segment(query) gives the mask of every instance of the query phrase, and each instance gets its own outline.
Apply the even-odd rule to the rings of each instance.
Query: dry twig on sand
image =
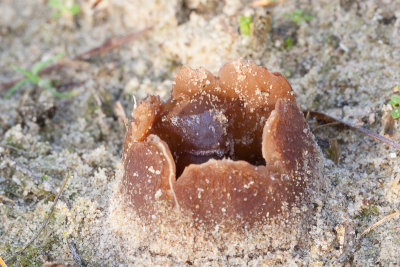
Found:
[[[128,119],[120,101],[116,101],[113,108],[114,113],[120,122],[122,122],[127,128]]]
[[[321,121],[327,124],[325,124],[318,127],[316,129],[320,128],[324,126],[344,126],[350,128],[350,129],[358,131],[365,135],[370,137],[378,141],[386,144],[399,150],[400,150],[400,144],[399,144],[394,141],[390,139],[375,133],[371,131],[361,127],[356,126],[352,124],[333,117],[324,113],[315,111],[305,111],[307,112],[303,112],[308,116],[313,117],[317,119],[317,121]]]
[[[335,261],[342,263],[346,262],[355,251],[359,250],[361,246],[361,242],[364,237],[371,231],[380,225],[389,220],[398,216],[400,216],[400,210],[398,211],[393,213],[386,216],[363,231],[356,241],[353,246],[351,246],[342,253]]]
[[[103,0],[96,0],[92,5],[91,7],[92,9],[96,8],[97,5],[101,3],[100,2]]]
[[[108,39],[99,46],[84,52],[78,55],[73,59],[75,60],[86,60],[91,57],[98,54],[105,53],[128,42],[133,40],[142,35],[151,29],[151,26],[140,31],[129,34],[121,37]]]
[[[64,179],[61,187],[55,199],[54,200],[53,204],[47,217],[37,233],[24,245],[22,249],[16,252],[10,259],[6,260],[6,264],[9,264],[15,261],[19,255],[21,255],[28,247],[31,244],[35,241],[42,232],[47,225],[54,211],[56,205],[71,175],[68,173]]]
[[[89,50],[77,55],[71,60],[61,60],[56,63],[49,66],[39,71],[38,75],[42,75],[69,65],[75,65],[81,61],[86,60],[93,56],[98,54],[105,53],[122,45],[137,38],[147,32],[152,28],[149,27],[142,30],[120,37],[108,39],[99,46]],[[11,81],[0,84],[0,92],[6,90],[10,88],[22,80],[22,78],[15,80]]]
[[[360,237],[360,239],[362,238],[371,231],[380,225],[388,220],[389,220],[395,217],[400,216],[400,211],[398,211],[386,216],[380,220],[369,227],[365,230],[363,232]]]

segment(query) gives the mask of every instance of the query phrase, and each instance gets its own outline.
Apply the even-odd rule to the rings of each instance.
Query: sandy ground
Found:
[[[153,28],[140,37],[106,53],[96,55],[86,60],[70,62],[63,68],[41,76],[52,80],[59,91],[76,90],[78,94],[70,99],[56,98],[47,90],[26,84],[8,100],[0,98],[0,256],[7,260],[37,233],[48,215],[63,180],[70,173],[70,178],[43,232],[10,266],[35,266],[50,262],[79,265],[72,252],[74,247],[85,266],[161,265],[300,265],[323,266],[327,265],[392,266],[400,265],[400,221],[398,216],[386,221],[362,238],[361,233],[369,226],[400,209],[400,152],[353,131],[330,127],[316,129],[315,121],[309,121],[325,157],[325,176],[320,178],[324,186],[315,201],[306,249],[271,250],[267,246],[252,250],[251,242],[258,242],[249,236],[232,247],[202,247],[192,243],[195,253],[182,241],[155,237],[151,229],[144,227],[117,208],[116,201],[112,196],[120,171],[124,127],[113,111],[114,102],[120,101],[127,114],[133,109],[133,97],[139,100],[152,93],[168,99],[174,75],[182,65],[203,66],[215,72],[227,61],[238,57],[252,60],[286,76],[291,84],[301,107],[327,113],[386,136],[400,142],[399,123],[391,120],[388,102],[400,80],[400,2],[385,0],[295,1],[287,0],[265,8],[250,6],[251,1],[177,0],[168,1],[152,0],[104,0],[92,9],[93,1],[77,1],[81,8],[79,15],[64,14],[58,19],[51,18],[52,9],[43,1],[1,0],[0,8],[0,84],[21,77],[10,65],[30,69],[35,63],[64,52],[67,59],[101,44],[105,39],[126,35],[149,26]],[[254,29],[248,37],[238,31],[240,16],[252,16]],[[287,14],[302,10],[313,17],[309,20],[293,22]],[[333,138],[339,144],[339,160],[334,163],[333,150],[329,143]],[[3,88],[0,92],[2,97],[8,91]],[[245,242],[247,247],[238,251]]]

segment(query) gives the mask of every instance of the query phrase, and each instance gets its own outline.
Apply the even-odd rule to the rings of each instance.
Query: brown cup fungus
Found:
[[[126,207],[132,207],[140,217],[148,217],[157,213],[156,203],[163,203],[177,210],[197,224],[208,226],[223,225],[243,226],[263,223],[283,214],[287,219],[294,207],[300,208],[306,202],[319,177],[320,161],[320,153],[303,115],[297,107],[290,84],[281,74],[269,72],[266,68],[247,61],[239,60],[225,64],[220,70],[218,78],[203,68],[195,70],[184,66],[176,76],[171,98],[163,104],[157,96],[149,96],[134,109],[125,139],[123,156],[124,172],[120,188]]]

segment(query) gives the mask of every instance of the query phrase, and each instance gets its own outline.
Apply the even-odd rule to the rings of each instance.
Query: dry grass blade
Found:
[[[331,156],[335,164],[337,165],[339,161],[340,154],[340,150],[338,142],[336,138],[331,138],[329,141],[330,148],[331,152]]]
[[[99,3],[103,0],[97,0],[92,4],[91,8],[93,9],[99,4],[101,4]]]
[[[385,222],[395,217],[400,216],[400,211],[398,211],[393,213],[386,216],[363,231],[363,232],[359,237],[355,243],[351,246],[344,252],[335,260],[337,262],[344,263],[348,260],[350,256],[354,254],[354,252],[360,249],[362,240],[366,235],[367,234],[374,229]]]
[[[395,217],[400,216],[400,211],[398,211],[386,216],[380,220],[369,227],[361,234],[360,239],[370,232],[371,231],[380,225],[388,220],[389,220]]]
[[[60,189],[56,197],[48,215],[44,222],[37,233],[24,245],[22,249],[16,252],[10,259],[6,260],[7,265],[11,263],[16,260],[15,259],[27,249],[29,245],[33,243],[38,237],[47,225],[49,221],[49,220],[53,213],[56,205],[70,177],[70,176],[69,172],[64,179],[64,180]]]
[[[126,43],[133,40],[142,35],[151,29],[151,26],[140,31],[126,35],[127,36],[120,37],[113,39],[109,39],[99,46],[84,52],[74,57],[73,60],[63,60],[44,68],[40,71],[39,71],[38,75],[42,75],[59,69],[67,65],[71,65],[71,63],[77,62],[81,60],[85,60],[97,54],[105,53]],[[10,88],[22,80],[24,79],[22,78],[0,84],[0,91],[6,90]]]
[[[92,49],[78,55],[73,59],[77,60],[84,60],[89,58],[97,54],[105,53],[130,41],[137,38],[138,37],[151,29],[151,27],[149,27],[137,32],[135,32],[122,37],[115,38],[106,40],[103,44],[98,47]]]
[[[128,119],[120,101],[117,101],[114,106],[113,110],[115,115],[117,116],[118,120],[120,120],[127,128]]]
[[[315,118],[319,121],[322,121],[328,125],[335,125],[344,126],[354,130],[356,130],[378,141],[386,144],[399,150],[400,150],[400,144],[399,144],[394,141],[390,139],[375,133],[371,131],[364,128],[353,125],[350,123],[348,123],[321,112],[311,111],[306,111],[305,114],[310,114],[308,115]]]
[[[314,131],[318,130],[318,129],[331,126],[336,126],[341,124],[338,122],[329,122],[331,123],[321,124],[323,125],[318,125],[318,126],[314,128]]]

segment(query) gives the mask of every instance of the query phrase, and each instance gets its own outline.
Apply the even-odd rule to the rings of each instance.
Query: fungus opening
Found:
[[[210,159],[220,159],[227,158],[235,161],[243,160],[253,165],[257,166],[266,164],[261,149],[263,128],[278,99],[294,100],[291,87],[284,77],[278,73],[271,73],[264,67],[260,67],[251,62],[237,61],[224,65],[221,69],[217,78],[206,70],[202,68],[195,70],[185,67],[180,70],[176,76],[171,99],[161,107],[161,110],[150,132],[158,136],[168,144],[176,164],[177,178],[182,174],[185,168],[191,164],[200,164],[206,162]]]

